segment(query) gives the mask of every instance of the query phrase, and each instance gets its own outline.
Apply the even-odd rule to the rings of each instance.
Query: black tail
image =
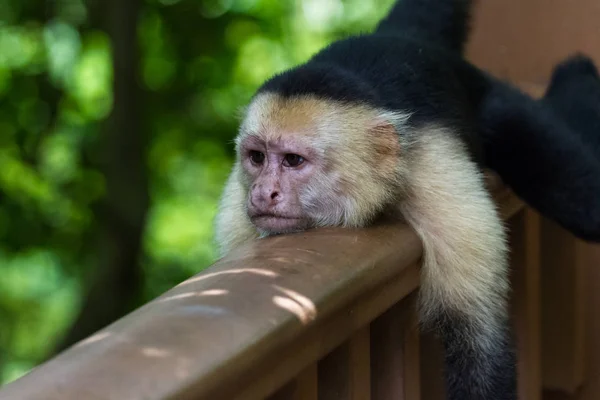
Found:
[[[516,357],[508,320],[502,320],[498,326],[477,327],[478,324],[456,315],[452,317],[447,316],[439,321],[437,327],[444,347],[446,370],[446,391],[448,400],[517,400],[516,363]]]
[[[397,0],[392,9],[376,28],[376,32],[390,34],[412,34],[450,50],[462,53],[470,30],[470,13],[472,4],[472,0]]]

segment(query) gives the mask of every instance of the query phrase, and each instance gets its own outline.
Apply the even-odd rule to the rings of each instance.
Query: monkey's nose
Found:
[[[264,202],[267,207],[271,207],[279,203],[281,199],[280,191],[272,189],[274,190],[268,190],[264,192],[263,196],[261,196],[264,201]]]
[[[269,209],[273,207],[281,201],[282,197],[280,191],[275,188],[261,187],[255,187],[252,192],[251,199],[253,205],[257,208],[264,211],[269,211]]]

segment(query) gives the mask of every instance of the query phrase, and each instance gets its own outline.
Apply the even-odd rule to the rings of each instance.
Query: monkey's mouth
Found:
[[[304,219],[300,218],[284,216],[272,214],[259,214],[251,217],[251,220],[254,225],[261,230],[272,233],[282,233],[291,232],[303,229],[306,224]]]

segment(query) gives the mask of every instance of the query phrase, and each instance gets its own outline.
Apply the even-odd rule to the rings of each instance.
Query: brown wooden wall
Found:
[[[600,1],[594,0],[479,0],[474,15],[473,33],[468,50],[468,57],[477,65],[502,77],[508,78],[514,81],[543,84],[547,82],[553,65],[560,60],[577,51],[583,51],[600,63]]]

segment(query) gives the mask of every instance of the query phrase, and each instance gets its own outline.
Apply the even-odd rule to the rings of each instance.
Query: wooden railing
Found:
[[[412,292],[418,285],[417,263],[420,255],[420,245],[415,235],[404,226],[386,226],[363,231],[328,230],[261,241],[242,248],[133,313],[70,349],[0,392],[0,398],[23,399],[162,399],[171,397],[200,399],[261,398],[272,393],[298,374],[309,382],[310,366],[358,332],[358,339],[351,339],[348,357],[368,357],[368,337],[364,330],[374,318]],[[368,359],[366,364],[356,363],[368,374]]]
[[[76,345],[0,391],[0,399],[51,399],[69,400],[92,399],[337,399],[417,399],[434,397],[433,381],[441,385],[441,365],[432,363],[438,355],[425,356],[421,365],[421,349],[426,353],[436,346],[422,346],[415,314],[414,301],[419,282],[420,241],[407,226],[396,224],[361,230],[327,229],[258,241],[237,250],[201,273],[182,283],[155,300]],[[523,398],[534,399],[540,392],[539,317],[539,218],[492,178],[490,184],[503,216],[510,223],[514,290],[514,321],[518,338],[520,389]],[[427,385],[421,386],[421,375],[426,377]]]

